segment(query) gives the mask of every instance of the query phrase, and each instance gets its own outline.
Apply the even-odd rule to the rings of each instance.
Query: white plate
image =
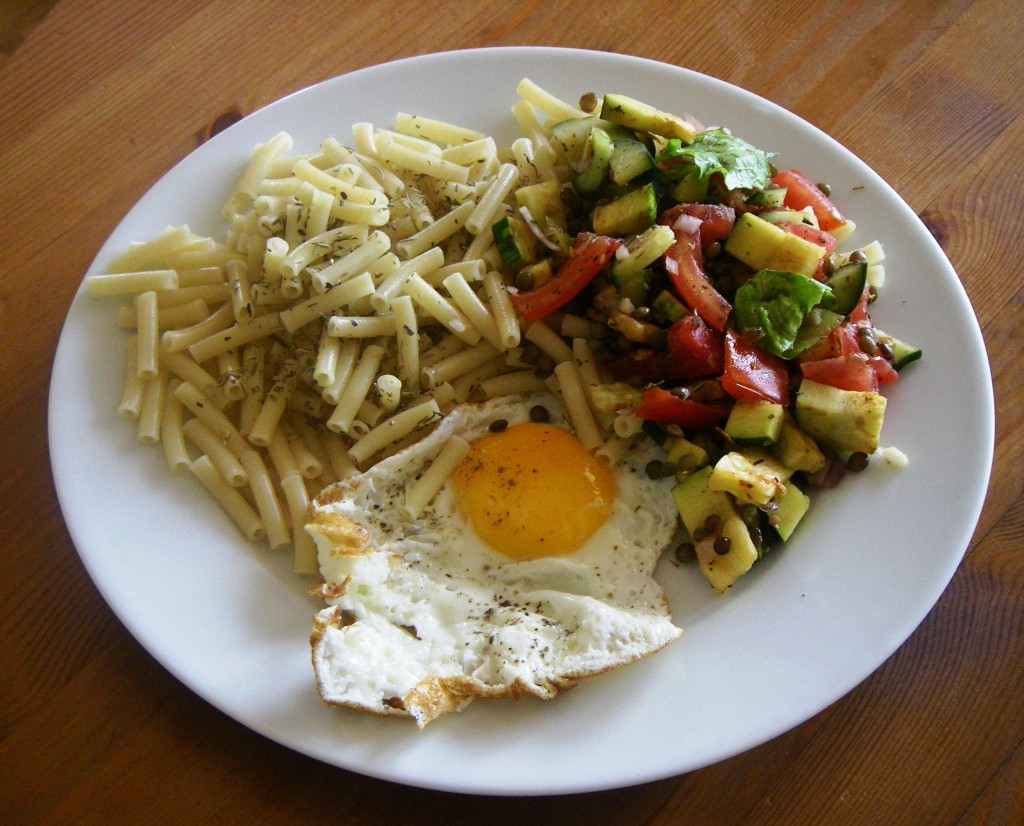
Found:
[[[239,122],[192,153],[155,185],[127,215],[95,258],[90,274],[133,241],[147,239],[174,223],[222,238],[218,210],[253,146],[282,129],[293,134],[298,149],[312,150],[329,134],[346,141],[353,121],[388,125],[399,110],[452,120],[510,140],[516,129],[509,112],[516,84],[525,75],[570,101],[586,91],[619,91],[732,130],[777,156],[776,165],[797,165],[812,178],[830,180],[836,202],[858,223],[857,239],[884,242],[888,282],[873,314],[879,327],[922,346],[926,357],[886,392],[890,401],[882,440],[906,451],[911,464],[899,472],[876,464],[835,491],[820,494],[795,539],[763,562],[725,597],[714,598],[695,568],[662,564],[659,573],[684,636],[663,651],[626,669],[586,681],[554,701],[480,702],[419,732],[406,720],[380,720],[324,707],[314,689],[307,642],[316,602],[305,594],[306,583],[289,573],[287,557],[248,545],[191,480],[168,475],[159,449],[138,447],[132,427],[117,418],[124,346],[112,303],[78,294],[70,309],[53,368],[49,414],[51,458],[61,506],[81,559],[111,607],[141,644],[192,690],[240,722],[297,751],[360,773],[429,788],[488,794],[553,794],[632,785],[696,769],[756,746],[810,718],[866,678],[909,636],[937,600],[962,558],[980,511],[991,465],[994,419],[990,374],[979,328],[961,284],[939,247],[903,200],[856,157],[814,127],[753,94],[681,68],[614,54],[559,49],[501,48],[430,55],[364,69],[293,94]],[[937,420],[956,423],[955,439]]]

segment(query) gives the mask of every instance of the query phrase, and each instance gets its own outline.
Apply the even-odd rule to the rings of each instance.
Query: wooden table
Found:
[[[550,3],[418,2],[385,14],[385,3],[133,3],[110,0],[61,0],[0,68],[0,189],[5,203],[0,262],[2,456],[0,631],[0,822],[61,822],[612,823],[1024,823],[1024,513],[1021,496],[1024,461],[1024,393],[1019,358],[1024,250],[1023,10],[1018,0],[905,0],[901,2],[666,4],[631,2]],[[265,740],[203,702],[163,669],[119,624],[88,578],[63,525],[48,467],[46,433],[47,379],[64,314],[88,264],[119,219],[162,173],[227,123],[287,93],[326,78],[386,60],[447,49],[521,44],[570,46],[624,52],[685,66],[741,85],[792,110],[836,137],[892,183],[937,237],[964,281],[986,338],[996,387],[997,441],[993,481],[973,542],[952,583],[915,634],[876,673],[838,702],[794,730],[718,765],[637,788],[547,799],[476,798],[400,787],[326,766]],[[935,419],[955,440],[957,424]]]

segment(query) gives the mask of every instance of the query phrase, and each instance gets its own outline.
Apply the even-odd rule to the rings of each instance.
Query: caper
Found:
[[[532,422],[537,423],[547,422],[550,417],[550,413],[546,407],[538,404],[531,407],[529,415]]]
[[[535,278],[533,273],[527,270],[520,270],[515,277],[515,287],[520,291],[528,291],[534,288]]]
[[[853,472],[860,472],[866,469],[869,463],[868,455],[864,452],[858,451],[853,453],[848,457],[847,464],[847,469]]]
[[[859,326],[857,332],[858,343],[863,352],[870,356],[878,354],[878,345],[873,330],[868,326]]]
[[[583,111],[589,114],[596,110],[598,101],[597,95],[593,92],[587,92],[580,97],[579,102],[579,108]]]
[[[866,263],[868,259],[865,253],[861,250],[854,250],[849,256],[849,261],[857,263]]]
[[[690,389],[681,385],[680,387],[674,387],[669,391],[671,395],[682,400],[686,400],[690,397],[691,393]]]
[[[827,183],[823,182],[816,183],[816,187],[827,197],[831,195],[832,189],[831,185]]]
[[[645,470],[648,477],[653,480],[660,479],[665,477],[664,468],[664,463],[660,460],[655,459],[648,462],[645,467]]]
[[[722,520],[720,515],[716,514],[711,514],[705,519],[704,528],[710,534],[717,532],[721,526]]]
[[[711,243],[704,252],[704,256],[705,260],[714,260],[720,256],[722,249],[722,244],[718,241]]]
[[[498,433],[506,430],[509,424],[507,419],[502,418],[492,421],[489,425],[490,432]]]
[[[837,257],[833,254],[832,254],[824,258],[822,265],[823,274],[827,277],[831,276],[834,272],[836,268]]]

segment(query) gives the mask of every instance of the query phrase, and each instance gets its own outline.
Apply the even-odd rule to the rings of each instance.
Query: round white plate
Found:
[[[51,459],[63,513],[83,562],[110,606],[140,643],[192,690],[240,722],[288,747],[352,771],[416,786],[473,793],[524,795],[578,792],[636,784],[696,769],[765,742],[825,708],[868,676],[908,637],[935,603],[961,560],[980,512],[991,466],[994,420],[990,372],[977,322],[955,272],[923,225],[888,185],[843,147],[801,119],[746,91],[681,68],[621,55],[564,49],[496,48],[417,57],[365,69],[305,89],[258,111],[201,146],[155,184],[118,226],[89,269],[93,274],[131,241],[149,239],[171,223],[223,238],[218,211],[253,147],[282,129],[294,135],[297,150],[311,151],[329,134],[348,141],[352,122],[390,125],[397,110],[455,121],[510,141],[517,131],[509,111],[517,82],[525,75],[568,101],[587,91],[618,91],[733,131],[817,180],[829,180],[838,206],[858,223],[857,240],[884,242],[888,282],[873,312],[878,327],[923,347],[926,356],[890,388],[883,442],[905,450],[911,464],[899,471],[877,463],[836,490],[819,494],[794,540],[768,557],[723,598],[714,596],[695,567],[663,563],[658,572],[684,635],[661,653],[619,671],[589,680],[553,701],[480,702],[419,732],[408,720],[382,720],[324,707],[314,688],[308,646],[312,615],[318,606],[282,555],[249,545],[192,480],[168,475],[159,449],[137,446],[133,427],[117,418],[124,347],[112,302],[76,295],[55,356],[49,411]],[[957,425],[956,439],[935,424],[936,412]]]

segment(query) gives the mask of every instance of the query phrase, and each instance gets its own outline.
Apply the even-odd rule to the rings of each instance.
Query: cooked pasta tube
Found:
[[[345,443],[341,437],[328,429],[320,434],[326,456],[333,472],[337,479],[342,480],[358,472],[358,470],[348,454]]]
[[[290,277],[296,277],[303,269],[327,256],[350,251],[360,244],[365,242],[368,236],[367,227],[358,225],[344,225],[323,232],[312,237],[284,255],[276,265],[279,274],[287,273]]]
[[[208,399],[193,385],[187,381],[182,381],[174,390],[175,395],[193,414],[197,418],[203,421],[236,456],[240,456],[241,452],[250,449],[248,444],[228,417],[220,410],[210,403]]]
[[[327,427],[337,433],[347,433],[371,386],[385,352],[384,348],[376,344],[370,344],[364,348],[347,382],[337,405],[327,422]]]
[[[333,382],[341,347],[341,339],[330,335],[328,331],[324,325],[318,344],[316,359],[314,366],[314,379],[321,388],[328,386]]]
[[[397,254],[402,258],[410,258],[438,245],[463,228],[467,220],[475,209],[473,203],[463,203],[411,236],[397,243],[395,247]]]
[[[334,376],[331,382],[322,388],[321,395],[329,404],[338,404],[359,357],[361,344],[359,339],[335,339],[341,341],[335,366]]]
[[[444,121],[424,117],[417,115],[400,112],[395,117],[393,127],[395,131],[418,137],[441,144],[456,145],[482,139],[486,136],[481,132]]]
[[[239,459],[249,479],[249,487],[256,502],[257,510],[266,530],[269,544],[272,549],[278,549],[290,545],[291,539],[277,495],[266,467],[260,454],[255,450],[247,450]]]
[[[184,436],[203,454],[207,455],[214,466],[227,483],[232,487],[238,488],[248,484],[248,477],[237,456],[221,441],[216,434],[199,419],[191,418],[183,426]]]
[[[259,182],[268,177],[275,161],[291,149],[293,144],[291,136],[284,132],[279,132],[268,141],[255,147],[245,170],[222,209],[222,215],[226,218],[232,213],[240,212],[259,193]]]
[[[392,300],[390,306],[394,317],[396,330],[398,375],[406,392],[412,396],[418,394],[420,386],[419,345],[418,322],[411,297],[407,295],[401,295]]]
[[[279,427],[275,429],[267,448],[267,454],[278,476],[282,480],[293,474],[302,476],[283,427]]]
[[[434,288],[429,285],[419,275],[413,275],[406,283],[404,290],[426,313],[434,318],[455,335],[471,346],[475,344],[481,339],[481,333],[473,326],[462,312],[457,309]]]
[[[632,435],[622,436],[615,433],[608,438],[602,445],[595,450],[595,456],[604,464],[609,467],[615,466],[631,446],[634,440]]]
[[[178,474],[187,469],[192,461],[187,449],[183,428],[184,412],[184,407],[178,398],[172,393],[177,384],[177,379],[170,379],[167,390],[164,394],[163,407],[160,425],[160,440],[167,466],[172,473]]]
[[[540,319],[530,324],[523,336],[528,341],[534,344],[544,353],[559,363],[572,360],[573,354],[569,345],[553,330]]]
[[[137,355],[138,351],[137,336],[132,335],[126,340],[127,352],[125,367],[125,374],[122,386],[122,393],[118,408],[119,415],[125,420],[135,420],[139,417],[142,405],[144,387],[145,383],[139,377],[137,367]]]
[[[382,141],[376,149],[381,158],[409,172],[464,184],[469,180],[469,168],[442,159],[433,155],[413,149],[400,143],[391,137]]]
[[[587,450],[594,450],[602,444],[604,440],[591,409],[575,363],[571,358],[556,365],[555,374],[567,414],[580,441]]]
[[[418,517],[429,504],[450,476],[452,472],[470,449],[470,443],[459,435],[453,434],[448,438],[438,454],[419,478],[406,490],[405,509],[414,517]]]
[[[235,324],[222,331],[208,336],[188,346],[188,350],[196,361],[201,363],[227,350],[233,349],[266,337],[283,329],[278,313],[269,313],[258,317],[245,324]]]
[[[302,476],[308,479],[317,479],[323,472],[323,466],[321,461],[309,448],[307,444],[292,425],[292,420],[284,417],[279,424],[279,428],[283,433],[297,465]]]
[[[199,298],[187,303],[159,310],[157,321],[158,329],[162,331],[186,327],[200,322],[209,316],[210,311],[206,302]],[[118,313],[118,326],[127,329],[136,328],[138,324],[138,315],[134,306],[121,306]]]
[[[482,342],[476,347],[465,349],[421,370],[421,380],[429,387],[434,387],[444,382],[449,382],[466,372],[475,368],[498,355],[499,351],[487,342]]]
[[[221,391],[220,381],[192,359],[181,353],[161,353],[160,359],[162,366],[183,381],[191,382],[216,408],[223,408],[227,400]]]
[[[228,328],[234,323],[233,308],[230,304],[225,303],[205,318],[188,327],[164,332],[161,337],[161,349],[165,352],[178,352],[207,337]]]
[[[176,227],[167,227],[164,232],[147,241],[130,243],[127,250],[110,261],[107,266],[107,272],[113,274],[122,274],[151,269],[165,260],[168,253],[186,245],[193,240],[193,235],[187,225]]]
[[[321,293],[281,311],[279,315],[282,325],[288,332],[293,333],[302,327],[320,318],[328,316],[335,311],[351,304],[358,299],[372,295],[375,289],[373,279],[368,272],[364,272],[344,282],[328,288],[325,292]]]
[[[497,396],[544,391],[548,388],[545,382],[532,370],[522,370],[494,376],[481,381],[479,386],[487,398],[492,398]]]
[[[319,570],[316,543],[305,529],[310,499],[303,477],[297,473],[280,479],[280,485],[285,497],[291,525],[291,539],[294,553],[293,572],[300,574],[317,574]]]
[[[376,230],[368,236],[366,241],[326,267],[317,271],[312,277],[312,284],[316,292],[323,292],[329,287],[368,269],[374,261],[388,252],[390,248],[390,240],[384,232]]]
[[[228,401],[237,401],[243,398],[245,391],[241,378],[241,369],[238,350],[230,350],[217,355],[218,375],[218,383],[224,398]]]
[[[397,296],[401,295],[406,283],[413,275],[417,275],[424,279],[442,267],[444,263],[444,253],[439,247],[432,247],[402,262],[380,283],[370,301],[372,308],[378,312],[383,312],[389,309],[391,303]]]
[[[394,443],[440,419],[442,414],[436,402],[431,399],[401,411],[371,430],[349,448],[349,454],[357,465]]]
[[[265,388],[265,349],[257,343],[249,343],[242,350],[242,383],[244,394],[240,404],[238,430],[244,435],[248,434],[262,406]]]
[[[497,212],[518,181],[519,176],[518,167],[511,163],[505,163],[500,166],[497,173],[465,222],[466,229],[474,235],[478,235],[486,229],[489,233]]]
[[[499,272],[492,270],[484,275],[483,284],[490,308],[494,316],[505,349],[511,349],[519,345],[521,333],[518,317],[509,297],[507,287]]]
[[[159,365],[159,332],[158,311],[156,303],[156,293],[152,291],[136,294],[135,299],[137,342],[137,358],[136,367],[139,377],[144,380],[155,378],[157,374]]]
[[[287,406],[288,401],[295,388],[299,378],[299,368],[296,359],[288,359],[282,366],[264,400],[261,408],[248,434],[248,439],[251,444],[262,447],[269,445],[270,441]]]
[[[382,314],[384,315],[360,316],[333,316],[327,320],[326,327],[329,334],[341,338],[374,338],[382,336],[392,336],[396,333],[395,320],[393,314]]]
[[[445,279],[443,284],[456,305],[487,341],[500,350],[504,349],[504,342],[498,329],[496,320],[489,309],[472,289],[461,272],[454,272]]]
[[[307,417],[300,415],[294,415],[289,418],[289,423],[298,438],[300,445],[293,444],[293,450],[297,450],[301,453],[303,446],[321,467],[321,471],[316,478],[324,486],[337,480],[325,449],[321,429],[312,426]]]
[[[266,538],[266,531],[259,515],[239,492],[239,490],[228,485],[216,469],[208,456],[202,455],[190,464],[189,469],[250,541],[259,542]]]
[[[137,437],[140,442],[146,444],[158,444],[161,437],[161,421],[164,410],[164,399],[167,391],[168,379],[166,370],[159,369],[157,375],[145,381],[137,431]]]
[[[517,84],[516,94],[543,112],[555,122],[576,118],[587,117],[588,113],[558,98],[528,78],[524,78]]]

